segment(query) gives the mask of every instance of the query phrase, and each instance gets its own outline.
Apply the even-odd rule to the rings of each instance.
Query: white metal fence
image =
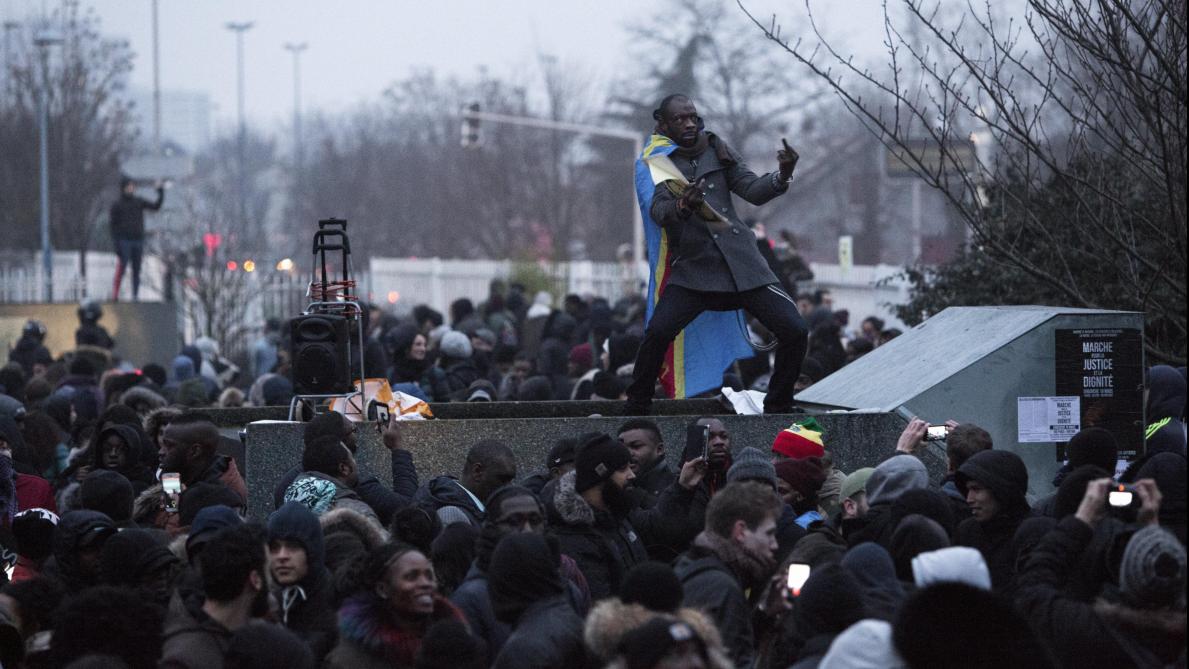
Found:
[[[356,273],[358,297],[404,314],[422,302],[446,314],[451,301],[466,297],[477,303],[487,296],[491,279],[529,276],[545,284],[557,305],[566,293],[603,297],[612,302],[641,288],[647,268],[612,262],[517,263],[505,260],[463,260],[432,258],[372,258],[365,271]],[[904,327],[888,306],[907,301],[907,285],[902,281],[877,285],[881,279],[896,275],[901,269],[890,265],[848,267],[813,263],[814,281],[802,284],[800,289],[829,288],[836,308],[850,310],[852,327],[869,314],[882,318],[889,326]],[[299,314],[308,302],[305,293],[310,276],[306,271],[286,272],[263,266],[251,275],[250,303],[244,305],[242,334],[224,333],[223,350],[229,354],[243,349],[267,317],[286,319]],[[80,301],[83,297],[110,300],[116,261],[113,253],[88,253],[86,278],[80,273],[78,252],[55,252],[54,297],[56,302]],[[26,262],[0,265],[0,302],[35,302],[44,301],[39,257],[32,257]],[[146,256],[142,273],[141,300],[162,300],[163,265],[156,256]],[[184,338],[191,341],[204,327],[190,316],[195,313],[187,290],[179,288],[179,322]]]

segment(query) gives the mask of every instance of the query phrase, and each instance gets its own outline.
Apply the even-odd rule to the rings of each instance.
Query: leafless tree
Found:
[[[45,23],[62,31],[63,43],[47,51],[45,60],[31,41],[34,33],[44,25],[41,20],[29,20],[12,33],[13,43],[6,46],[6,88],[0,95],[0,142],[4,157],[0,162],[0,227],[5,230],[6,243],[15,249],[38,247],[38,96],[44,87],[49,97],[50,233],[54,249],[79,249],[82,253],[81,271],[85,272],[87,250],[106,242],[106,209],[118,195],[119,165],[136,141],[129,104],[120,97],[133,63],[128,43],[103,37],[93,9],[80,9],[77,3],[66,3]]]
[[[807,3],[814,40],[789,40],[776,22],[752,15],[745,0],[736,2],[765,36],[822,80],[890,151],[899,155],[919,177],[946,193],[972,232],[975,243],[1009,269],[1021,271],[1050,288],[1054,299],[1081,308],[1128,308],[1146,312],[1146,348],[1155,359],[1184,364],[1186,333],[1186,26],[1183,2],[1176,0],[1028,0],[1020,17],[1008,18],[1000,7],[970,2],[957,20],[945,20],[940,3],[904,0],[902,19],[883,6],[887,69],[867,69],[824,38]],[[991,148],[975,156],[968,150],[972,136]]]

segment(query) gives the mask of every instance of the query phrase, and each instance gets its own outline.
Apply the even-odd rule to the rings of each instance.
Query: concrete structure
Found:
[[[173,303],[150,302],[128,303],[103,303],[104,314],[100,322],[116,342],[115,354],[137,366],[154,362],[170,368],[170,364],[181,348],[181,340],[178,334],[176,307]],[[22,327],[28,319],[41,320],[48,330],[45,345],[55,357],[75,348],[74,333],[78,327],[77,304],[6,304],[0,303],[0,349],[7,360],[7,353],[20,337]]]
[[[469,445],[486,438],[500,439],[511,446],[516,454],[519,479],[543,470],[546,454],[558,439],[593,431],[614,432],[627,419],[619,416],[526,418],[530,405],[507,411],[521,417],[508,418],[443,419],[402,423],[404,445],[413,455],[421,483],[441,474],[459,474]],[[252,422],[246,428],[245,476],[249,490],[249,510],[251,517],[262,518],[273,509],[273,488],[279,477],[300,460],[302,445],[302,424],[281,422]],[[815,416],[825,430],[825,440],[837,466],[845,471],[876,464],[893,452],[897,438],[906,423],[895,414],[843,413]],[[734,451],[749,445],[767,452],[776,434],[799,417],[788,415],[764,416],[718,415],[731,434]],[[390,484],[390,457],[372,423],[361,426],[357,460],[362,470]],[[668,461],[675,466],[684,444],[686,426],[700,414],[705,403],[694,402],[688,415],[658,415],[653,417],[663,432]],[[935,478],[944,471],[944,461],[928,455],[924,458]],[[482,405],[484,413],[500,410],[502,403]],[[672,402],[666,412],[679,412],[682,402]]]
[[[900,407],[936,425],[950,419],[978,424],[990,432],[996,448],[1014,451],[1023,458],[1030,471],[1030,494],[1037,496],[1052,492],[1051,480],[1059,466],[1054,442],[1019,442],[1019,398],[1075,395],[1060,379],[1067,377],[1057,369],[1057,343],[1063,332],[1120,332],[1142,342],[1143,313],[1051,307],[1022,306],[1018,307],[951,307],[798,394],[798,402],[816,409],[894,412]],[[1134,387],[1122,388],[1096,412],[1095,407],[1104,402],[1088,391],[1081,399],[1081,425],[1099,424],[1113,431],[1123,447],[1143,442],[1142,389]],[[1142,380],[1142,344],[1124,358],[1112,360],[1116,376]],[[1073,370],[1076,382],[1082,379],[1081,370]]]

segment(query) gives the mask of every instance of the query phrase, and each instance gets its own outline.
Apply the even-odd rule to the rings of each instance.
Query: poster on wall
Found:
[[[1132,459],[1143,451],[1143,359],[1142,334],[1139,329],[1111,328],[1057,329],[1055,333],[1055,393],[1061,396],[1076,396],[1080,398],[1080,427],[1098,426],[1108,430],[1117,438],[1120,447],[1119,458]],[[1057,442],[1057,460],[1064,460],[1066,443]]]

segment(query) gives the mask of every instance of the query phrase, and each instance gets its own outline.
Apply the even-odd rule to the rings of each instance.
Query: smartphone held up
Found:
[[[791,596],[796,597],[800,595],[801,590],[811,574],[811,568],[809,564],[801,563],[793,563],[788,566],[786,586]]]

